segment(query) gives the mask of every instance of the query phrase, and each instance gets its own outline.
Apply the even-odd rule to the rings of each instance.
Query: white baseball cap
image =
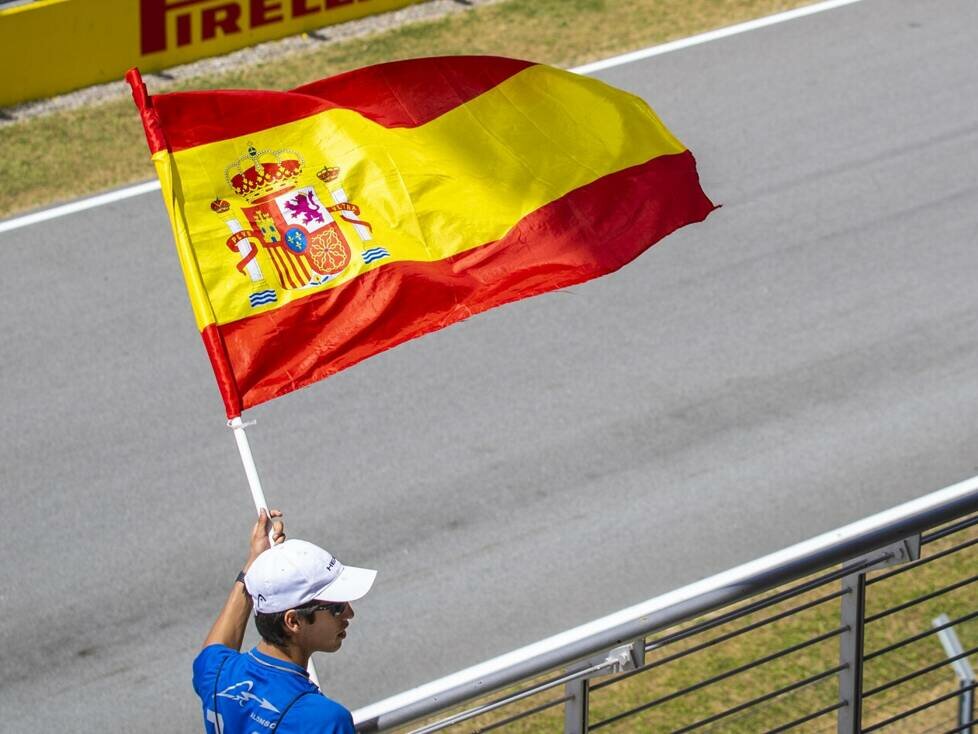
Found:
[[[357,600],[369,591],[377,574],[376,570],[345,566],[329,552],[309,542],[296,539],[289,539],[266,550],[254,561],[245,575],[245,585],[253,600],[255,613],[275,613],[292,609],[314,600],[329,602],[345,602]]]

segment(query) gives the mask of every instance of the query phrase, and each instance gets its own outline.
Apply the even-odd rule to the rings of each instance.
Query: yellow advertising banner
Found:
[[[127,69],[136,65],[147,73],[325,26],[403,7],[420,0],[97,0],[38,0],[0,11],[0,67],[4,72],[4,82],[0,87],[0,107],[54,95],[102,82],[120,80]]]

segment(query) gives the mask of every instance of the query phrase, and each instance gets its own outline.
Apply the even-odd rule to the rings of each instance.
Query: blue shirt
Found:
[[[243,654],[223,645],[215,644],[203,649],[193,663],[193,686],[203,705],[205,733],[211,734],[355,734],[351,713],[346,708],[324,696],[309,679],[307,671],[293,663],[273,658],[260,652],[255,648]]]

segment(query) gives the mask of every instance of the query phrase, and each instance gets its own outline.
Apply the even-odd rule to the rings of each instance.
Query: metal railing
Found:
[[[780,733],[789,731],[902,732],[911,730],[972,733],[975,679],[967,660],[978,651],[978,476],[897,507],[353,712],[359,732],[387,731],[421,720],[407,731],[423,734],[450,729],[481,732],[512,727],[525,731],[562,731],[573,734],[602,730],[686,733],[700,730]],[[968,628],[963,645],[953,632]]]

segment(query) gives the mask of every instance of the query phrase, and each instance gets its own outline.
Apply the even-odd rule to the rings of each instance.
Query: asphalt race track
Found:
[[[861,3],[601,72],[601,78],[643,95],[697,156],[705,190],[724,208],[667,239],[622,272],[582,286],[508,306],[390,351],[329,380],[252,411],[251,442],[272,504],[285,510],[291,535],[321,542],[346,562],[381,569],[374,593],[361,603],[342,652],[316,658],[326,693],[355,708],[978,473],[978,75],[975,70],[978,6],[973,0],[867,0]],[[214,381],[191,316],[160,195],[154,193],[2,234],[0,481],[5,526],[0,547],[0,730],[15,732],[187,732],[200,730],[200,709],[190,687],[190,664],[244,557],[254,510]]]

